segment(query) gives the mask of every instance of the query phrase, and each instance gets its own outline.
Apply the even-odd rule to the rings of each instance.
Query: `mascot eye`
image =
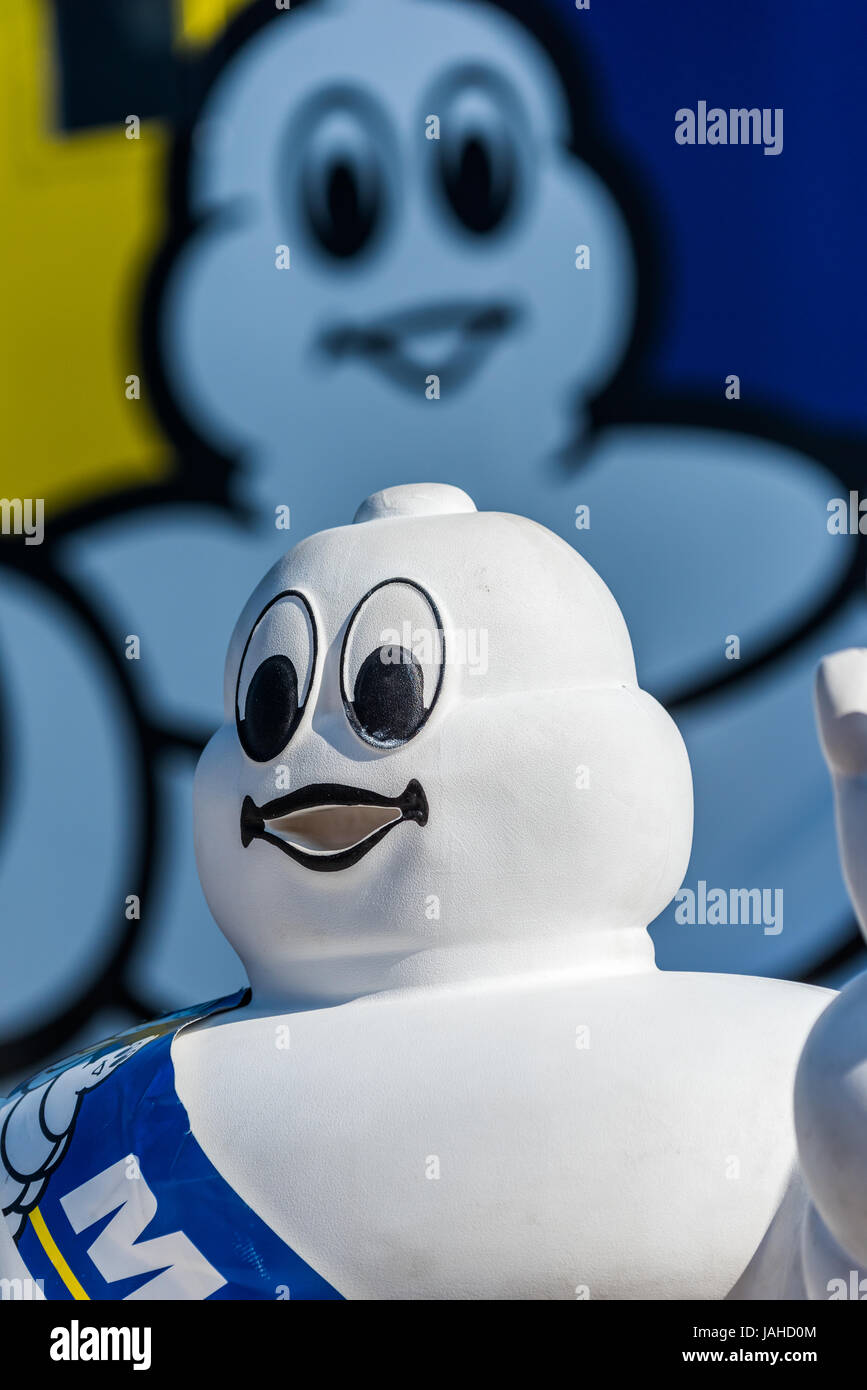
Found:
[[[367,742],[386,748],[395,748],[414,736],[424,726],[439,692],[444,664],[444,638],[439,616],[432,601],[419,586],[408,580],[393,580],[382,583],[365,596],[352,615],[345,635],[341,660],[341,689],[346,713],[355,731]]]
[[[419,729],[425,717],[423,668],[414,655],[401,646],[381,646],[366,657],[356,677],[352,702],[352,711],[358,725],[371,740],[385,744],[396,744],[407,740]]]
[[[347,104],[326,113],[311,131],[301,168],[301,186],[302,204],[310,227],[320,247],[335,259],[348,259],[360,253],[374,235],[383,218],[385,182],[375,138],[360,112]]]
[[[268,761],[277,756],[288,743],[295,729],[299,713],[297,673],[291,659],[283,655],[273,655],[265,659],[254,672],[247,691],[240,729],[241,740],[250,757],[257,761]]]
[[[490,233],[503,223],[514,204],[517,191],[519,160],[512,113],[499,93],[482,80],[471,80],[454,89],[444,103],[440,121],[440,138],[436,145],[441,186],[450,209],[468,231],[478,236]]]
[[[272,761],[284,752],[300,721],[312,679],[316,650],[315,626],[307,602],[297,593],[280,594],[267,606],[255,624],[245,646],[236,691],[236,723],[241,744],[248,757],[258,762]]]

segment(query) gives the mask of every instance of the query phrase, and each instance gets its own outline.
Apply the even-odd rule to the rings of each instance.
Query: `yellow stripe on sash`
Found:
[[[29,1217],[35,1233],[39,1241],[63,1282],[75,1300],[83,1300],[90,1301],[90,1297],[75,1276],[61,1253],[37,1207],[30,1212]]]

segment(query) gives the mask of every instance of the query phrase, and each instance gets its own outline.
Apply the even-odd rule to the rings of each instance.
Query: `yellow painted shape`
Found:
[[[37,1206],[30,1212],[29,1217],[37,1238],[55,1269],[75,1300],[82,1301],[90,1301],[90,1297],[79,1282],[61,1253],[49,1231]]]
[[[171,450],[148,404],[148,388],[138,350],[138,325],[144,277],[165,230],[164,195],[169,132],[161,121],[143,121],[139,140],[127,140],[124,126],[76,132],[57,131],[54,116],[56,70],[52,10],[47,0],[3,0],[0,11],[0,188],[4,211],[0,226],[0,492],[5,496],[44,497],[48,513],[110,491],[164,479],[171,469]],[[178,12],[179,41],[209,41],[244,0],[184,0]],[[130,374],[141,377],[141,400],[127,400],[125,380]]]
[[[236,13],[248,4],[250,0],[180,0],[180,12],[179,37],[181,42],[192,45],[205,45],[212,42]]]

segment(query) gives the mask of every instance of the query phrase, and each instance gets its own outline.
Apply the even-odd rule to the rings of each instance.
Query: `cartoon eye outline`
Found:
[[[239,742],[244,753],[252,761],[259,764],[270,762],[285,751],[297,731],[304,715],[313,685],[318,659],[318,631],[312,606],[308,598],[300,590],[288,589],[277,594],[266,604],[252,625],[242,652],[235,685],[235,721]],[[273,652],[257,664],[250,676],[244,699],[244,716],[242,717],[240,705],[240,693],[248,652],[255,636],[269,613],[279,604],[288,600],[297,600],[307,621],[309,644],[306,677],[299,685],[298,670],[292,658],[286,652]],[[282,740],[277,748],[277,733],[268,753],[263,753],[263,746],[255,735],[258,751],[250,736],[247,707],[256,677],[268,667],[268,675],[262,679],[254,697],[266,700],[270,694],[280,698],[280,690],[275,688],[282,680],[284,691],[292,686],[292,677],[285,666],[287,661],[294,676],[294,707],[282,731]],[[272,687],[270,692],[265,681],[271,679]]]
[[[499,74],[481,65],[461,66],[438,83],[427,100],[427,111],[439,114],[439,139],[431,142],[435,152],[432,183],[437,204],[447,212],[454,226],[460,228],[472,242],[484,245],[487,238],[500,235],[513,227],[527,199],[531,167],[527,146],[528,123],[517,93]],[[462,209],[458,202],[464,196],[455,179],[461,179],[475,197],[480,184],[480,169],[470,163],[466,169],[448,168],[448,161],[454,150],[450,108],[471,102],[474,97],[489,119],[488,129],[480,131],[483,136],[508,134],[508,140],[500,142],[499,151],[503,168],[500,177],[503,187],[498,206],[483,216],[468,203]],[[491,137],[487,146],[483,143],[474,156],[477,164],[480,156],[484,155],[492,181],[497,163],[489,156],[496,142]],[[458,117],[464,120],[466,129],[472,116],[471,112],[462,114],[458,108]],[[464,160],[470,142],[463,140]]]
[[[418,582],[403,576],[397,576],[380,581],[366,592],[354,607],[348,619],[341,647],[339,666],[340,692],[347,719],[353,731],[364,743],[381,751],[387,751],[402,747],[418,735],[428,722],[441,693],[446,663],[446,639],[439,608],[431,594]],[[411,731],[400,737],[379,737],[370,733],[358,717],[355,708],[355,695],[362,669],[374,670],[373,664],[383,651],[385,644],[370,650],[365,656],[356,675],[351,697],[348,690],[347,673],[348,661],[351,655],[351,641],[363,611],[375,595],[390,586],[405,586],[415,591],[426,605],[433,620],[433,630],[438,634],[439,648],[436,682],[429,701]],[[383,668],[401,669],[421,667],[410,652],[411,662],[380,662]]]
[[[331,268],[352,268],[378,250],[384,238],[394,206],[393,174],[388,157],[398,160],[394,140],[386,114],[363,90],[340,86],[318,94],[292,123],[291,140],[292,189],[306,240]],[[342,134],[344,160],[332,159],[331,179],[324,178],[317,187],[316,179],[323,174],[329,139],[337,151]],[[340,226],[331,199],[343,201],[344,221]],[[354,201],[355,226],[346,205]]]

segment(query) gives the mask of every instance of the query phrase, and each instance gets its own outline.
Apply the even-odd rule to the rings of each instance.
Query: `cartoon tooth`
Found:
[[[20,1171],[34,1125],[54,1111],[15,1096],[1,1113],[8,1189],[27,1218],[0,1263],[45,1278],[48,1297],[273,1297],[394,1299],[636,1297],[803,1297],[839,1226],[808,1201],[798,1174],[791,1093],[802,1044],[831,997],[827,990],[749,977],[658,972],[646,927],[679,887],[689,856],[693,813],[689,760],[674,721],[638,684],[628,629],[607,587],[573,547],[521,516],[479,512],[457,487],[410,484],[370,496],[352,524],[310,536],[276,564],[250,597],[231,639],[224,676],[224,721],[202,754],[195,783],[196,850],[202,885],[217,922],[246,965],[252,990],[145,1027],[123,1061],[118,1038],[87,1057],[87,1072],[113,1059],[100,1085],[66,1087],[79,1101],[59,1163],[38,1146],[39,1175],[51,1170],[30,1209],[37,1173]],[[486,633],[486,669],[449,658],[455,633]],[[118,1211],[95,1241],[91,1228]]]

